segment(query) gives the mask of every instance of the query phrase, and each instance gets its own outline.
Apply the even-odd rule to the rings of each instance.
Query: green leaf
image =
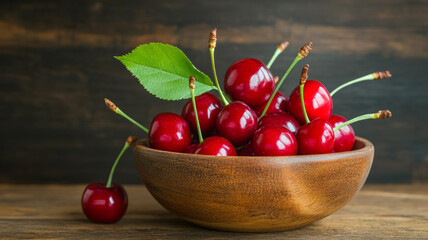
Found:
[[[194,67],[190,61],[181,50],[173,46],[160,43],[150,43],[138,47],[128,54],[115,58],[121,61],[126,67],[139,81],[144,87],[148,91],[159,98],[167,100],[177,100],[190,98],[189,77],[194,76],[196,80],[195,87],[195,95],[199,95],[215,88],[210,78],[206,75]]]

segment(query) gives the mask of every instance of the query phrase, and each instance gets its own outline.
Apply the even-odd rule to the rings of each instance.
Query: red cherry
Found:
[[[119,221],[123,216],[127,209],[128,203],[127,194],[124,188],[120,185],[113,183],[110,188],[106,188],[106,184],[102,183],[93,183],[88,185],[84,191],[81,201],[82,209],[85,214],[91,221],[99,223],[113,223]]]
[[[172,113],[159,113],[153,120],[150,127],[149,132],[149,141],[150,147],[161,150],[176,152],[183,152],[186,147],[191,144],[191,135],[189,126],[185,119],[176,114]]]
[[[216,124],[216,128],[219,135],[227,139],[236,146],[240,146],[248,142],[251,138],[253,134],[257,127],[257,117],[254,111],[246,104],[240,101],[236,101],[231,103],[222,109],[217,118]]]
[[[237,156],[236,150],[235,149],[233,145],[226,139],[222,137],[217,136],[213,136],[205,139],[196,149],[195,154],[207,155],[222,156]]]
[[[202,134],[208,134],[211,130],[215,128],[216,119],[218,114],[221,110],[221,104],[219,100],[213,95],[209,93],[205,93],[201,95],[196,97],[195,100],[197,108],[200,125],[201,130]],[[193,133],[197,135],[197,129],[194,111],[193,108],[192,101],[191,99],[187,101],[182,110],[182,116],[188,123]]]
[[[274,97],[272,101],[267,110],[266,114],[278,112],[287,112],[288,108],[288,101],[286,96],[279,92],[277,92]],[[261,105],[255,109],[257,116],[260,116],[264,110],[267,103],[267,101],[265,104]]]
[[[334,148],[334,132],[332,127],[328,121],[321,118],[318,118],[313,120],[309,123],[300,127],[296,135],[298,145],[299,153],[303,155],[312,154],[332,153]]]
[[[239,150],[238,151],[238,156],[254,156],[253,147],[252,148],[252,144],[251,142],[249,143]]]
[[[334,150],[336,152],[341,152],[353,150],[352,149],[355,143],[355,134],[353,129],[351,125],[347,125],[335,131],[334,132],[335,137]],[[345,118],[339,115],[336,115],[332,114],[328,121],[331,124],[333,128],[347,121]]]
[[[277,156],[296,155],[298,150],[297,142],[295,137],[293,133],[286,128],[281,126],[264,126],[256,131],[252,139],[253,150],[255,156]]]
[[[274,113],[268,114],[261,118],[258,125],[260,129],[263,126],[282,126],[286,128],[292,132],[294,134],[296,134],[300,126],[300,125],[295,118],[291,115],[287,113],[283,112],[276,112],[278,113]]]
[[[231,98],[231,99],[244,102],[252,107],[260,106],[268,100],[274,91],[275,86],[272,74],[266,66],[260,61],[256,59],[246,58],[233,63],[228,69],[225,75],[224,83],[225,91]]]
[[[309,120],[311,121],[316,118],[322,118],[328,120],[331,115],[332,111],[332,100],[329,93],[325,87],[319,82],[314,80],[307,80],[304,86],[304,99],[305,105]],[[300,94],[300,89],[298,85],[292,92],[289,99],[288,104],[288,112],[294,116],[298,120],[301,125],[306,123],[304,115],[302,110],[302,106]]]

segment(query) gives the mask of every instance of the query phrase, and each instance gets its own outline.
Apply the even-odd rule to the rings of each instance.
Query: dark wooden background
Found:
[[[0,10],[0,181],[16,183],[80,182],[105,181],[110,167],[128,135],[134,134],[145,137],[143,132],[120,117],[106,110],[102,98],[109,97],[130,115],[148,127],[154,114],[166,111],[180,113],[183,102],[168,102],[159,100],[147,93],[114,56],[127,53],[140,44],[151,42],[163,42],[179,46],[199,69],[211,76],[207,39],[211,29],[217,26],[219,40],[216,51],[218,76],[223,76],[228,66],[239,58],[252,57],[267,62],[278,43],[284,40],[291,42],[286,54],[280,56],[272,68],[273,74],[281,76],[296,54],[299,47],[309,41],[313,42],[313,50],[309,57],[297,65],[281,90],[288,95],[297,82],[299,73],[305,62],[311,65],[310,78],[322,81],[330,91],[343,82],[378,70],[391,70],[393,78],[347,88],[334,96],[334,112],[349,118],[380,109],[390,109],[393,113],[393,119],[381,121],[369,121],[353,124],[357,135],[367,138],[374,143],[376,150],[374,163],[369,182],[415,182],[428,180],[428,44],[428,1],[383,0],[379,1],[281,1],[172,1],[51,1],[31,0],[26,1],[1,1]],[[130,152],[124,155],[115,175],[115,180],[124,183],[140,183]]]

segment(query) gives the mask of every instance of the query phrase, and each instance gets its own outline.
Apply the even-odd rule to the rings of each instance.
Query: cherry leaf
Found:
[[[215,88],[210,78],[202,72],[195,68],[191,62],[181,50],[173,46],[160,43],[151,43],[139,46],[129,53],[115,58],[121,61],[125,66],[139,81],[147,91],[159,98],[166,100],[177,100],[190,98],[189,77],[194,76],[196,81],[195,84],[195,95],[199,95]]]

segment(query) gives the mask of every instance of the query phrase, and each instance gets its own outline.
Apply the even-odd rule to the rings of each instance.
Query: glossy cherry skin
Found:
[[[353,150],[352,149],[355,143],[355,134],[353,129],[351,125],[347,125],[335,131],[334,130],[335,139],[334,148],[334,152],[341,152]],[[343,116],[333,114],[329,119],[329,123],[331,124],[333,128],[347,121]]]
[[[150,127],[149,132],[149,141],[150,147],[155,149],[167,151],[178,152],[183,152],[186,147],[191,144],[191,134],[189,126],[185,119],[178,115],[173,113],[159,113],[153,120]]]
[[[312,80],[307,80],[304,86],[304,97],[305,107],[310,121],[316,118],[322,118],[328,120],[331,115],[332,111],[332,100],[330,95],[327,90],[320,82]],[[306,124],[305,119],[303,114],[300,96],[300,88],[298,85],[292,92],[288,101],[288,112],[293,115],[300,124]]]
[[[259,128],[263,126],[281,126],[285,127],[289,130],[294,134],[296,134],[300,126],[300,125],[296,119],[291,115],[287,113],[283,112],[276,112],[278,113],[273,113],[265,115],[265,116],[260,119],[258,124]]]
[[[328,121],[322,118],[318,118],[313,120],[309,123],[300,127],[296,135],[297,142],[298,144],[299,154],[303,155],[314,154],[332,153],[334,148],[334,132],[332,127]]]
[[[237,156],[237,153],[233,145],[226,139],[222,137],[217,136],[213,136],[207,138],[201,143],[199,145],[196,149],[195,154],[207,155],[222,156]]]
[[[270,104],[266,113],[266,114],[278,112],[287,112],[288,108],[288,101],[287,97],[283,94],[279,92],[277,92],[272,100],[271,104]],[[260,116],[264,110],[267,103],[267,101],[265,104],[261,105],[255,109],[257,116]]]
[[[205,93],[198,96],[195,99],[198,115],[201,131],[204,135],[208,133],[215,128],[216,121],[218,113],[220,112],[222,107],[220,102],[217,97],[209,93]],[[191,99],[187,101],[182,110],[182,116],[188,123],[192,132],[197,135],[197,128],[193,106]]]
[[[274,90],[275,84],[270,70],[259,60],[250,58],[246,58],[233,63],[226,72],[224,82],[225,92],[231,99],[244,102],[254,108],[263,104],[270,98]]]
[[[252,140],[253,150],[255,156],[283,156],[296,155],[298,150],[297,142],[294,134],[286,128],[281,126],[263,126],[255,132]]]
[[[220,136],[224,137],[229,140],[232,144],[236,146],[240,146],[246,144],[251,138],[253,134],[257,127],[257,117],[254,111],[246,104],[240,101],[231,102],[231,103],[222,109],[217,118],[216,125],[217,132]]]
[[[98,223],[114,223],[120,220],[123,216],[127,210],[128,202],[127,194],[124,188],[120,185],[113,183],[110,188],[106,188],[106,184],[102,183],[93,183],[88,185],[84,191],[82,196],[81,203],[83,211],[88,218],[92,221]]]

